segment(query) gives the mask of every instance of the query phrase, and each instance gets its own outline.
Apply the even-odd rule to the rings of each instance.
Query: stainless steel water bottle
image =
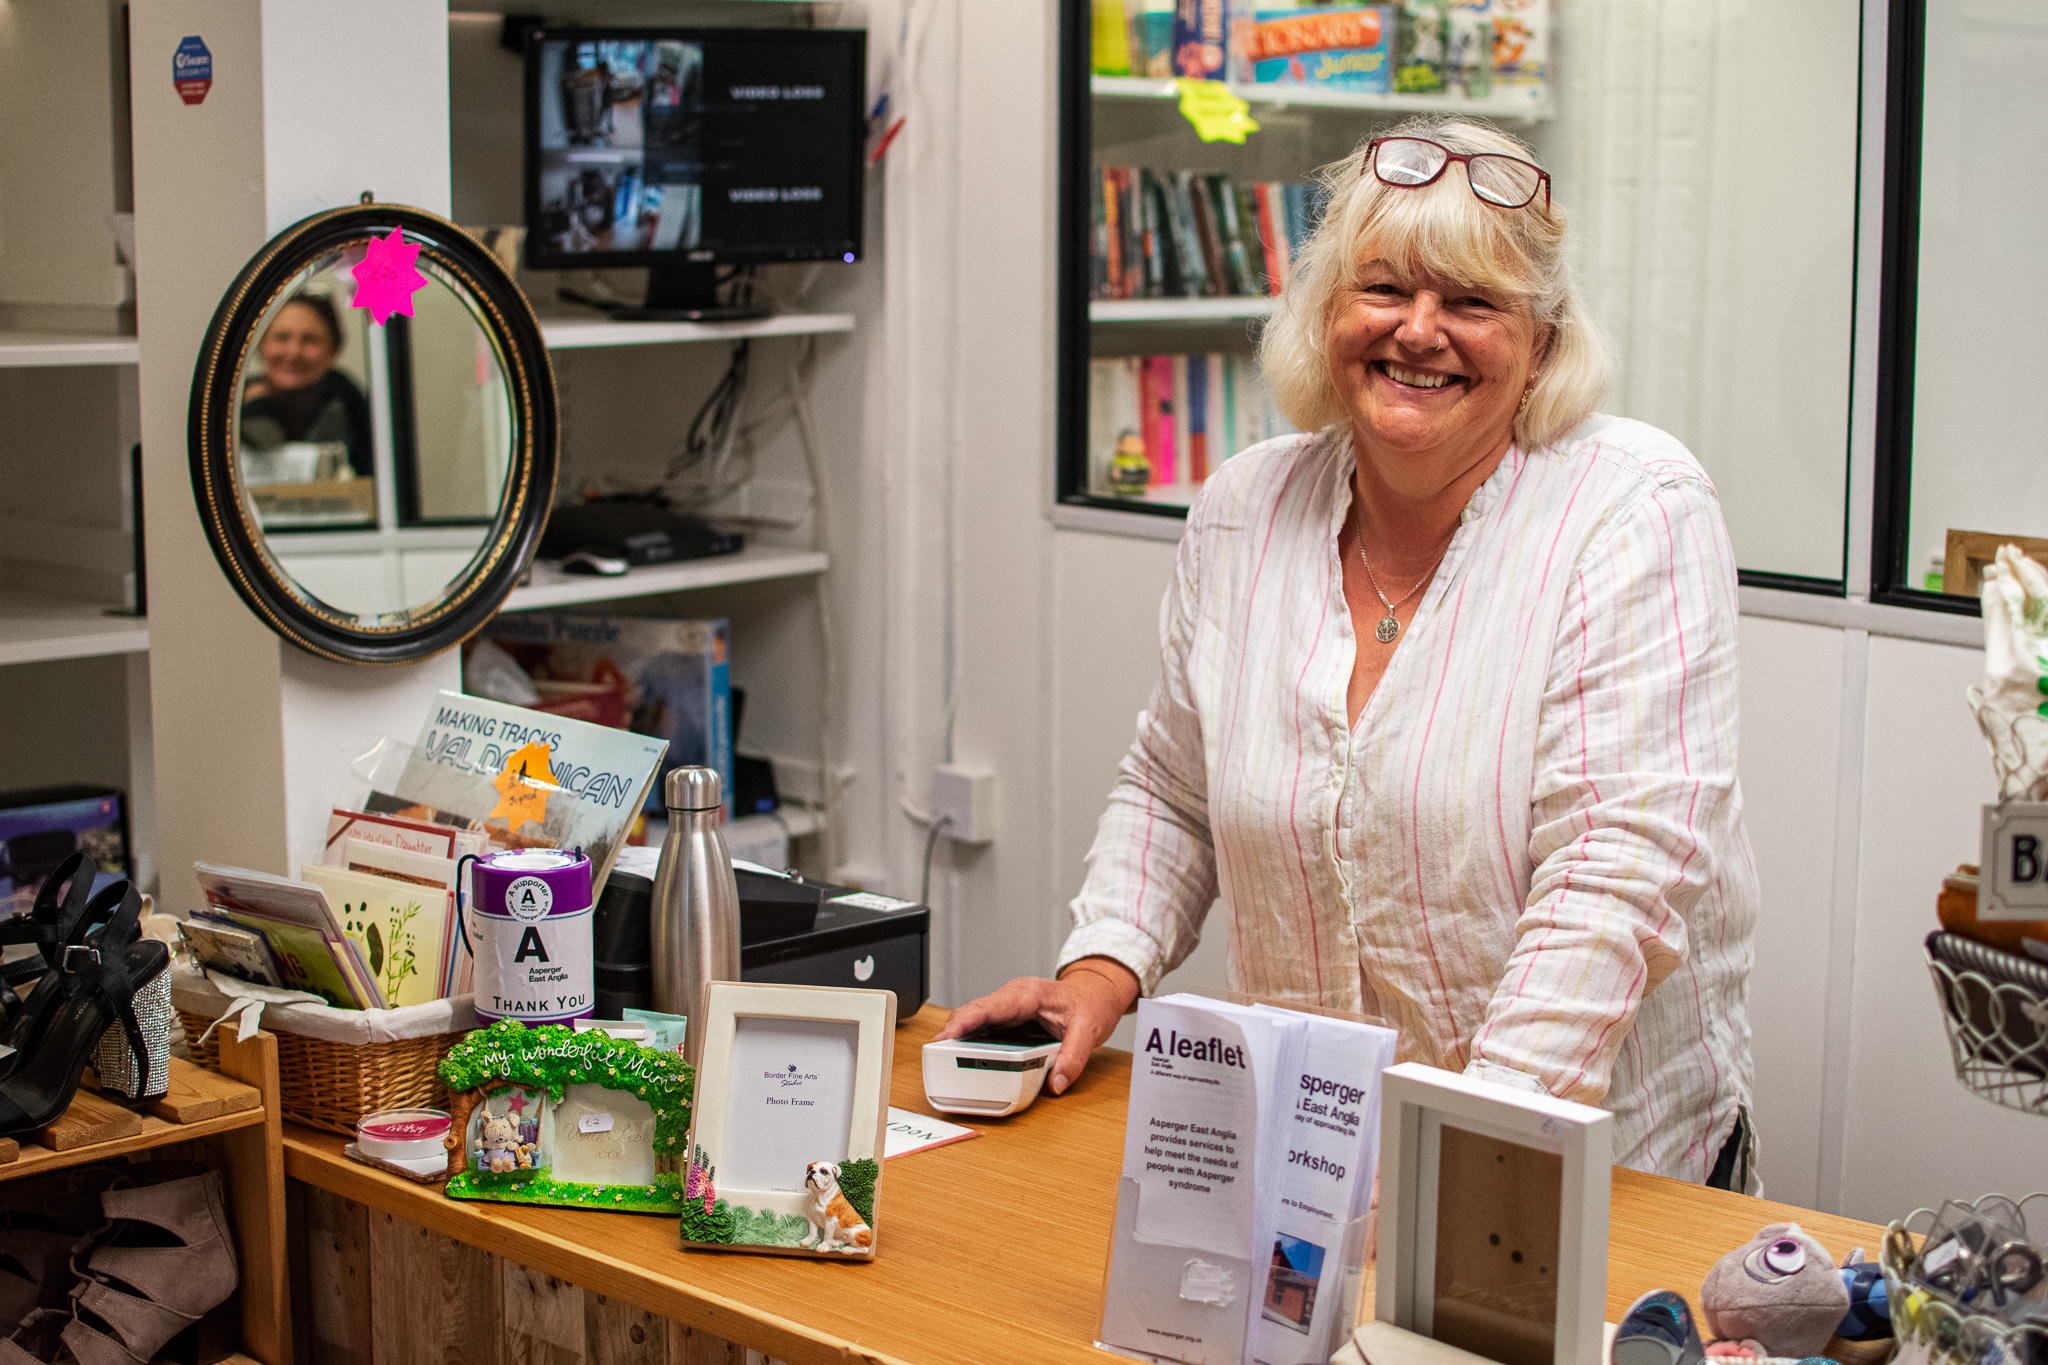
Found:
[[[708,982],[740,979],[740,929],[737,887],[730,856],[721,832],[722,794],[719,773],[708,767],[680,767],[667,774],[663,789],[669,824],[654,883],[650,925],[655,1009],[686,1017],[685,1058],[694,1068],[701,1055],[704,1035],[703,1004]]]

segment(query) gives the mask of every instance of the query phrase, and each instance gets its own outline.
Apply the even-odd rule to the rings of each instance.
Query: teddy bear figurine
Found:
[[[478,1165],[494,1173],[509,1172],[521,1164],[518,1124],[508,1115],[495,1115],[487,1112],[480,1121],[477,1154]]]
[[[1764,1226],[1750,1241],[1730,1252],[1714,1265],[1702,1286],[1700,1302],[1706,1324],[1718,1340],[1706,1348],[1709,1357],[1806,1357],[1822,1351],[1850,1310],[1850,1292],[1826,1248],[1792,1222]]]

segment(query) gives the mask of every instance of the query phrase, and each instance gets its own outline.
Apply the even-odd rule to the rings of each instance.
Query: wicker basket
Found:
[[[267,1021],[278,1041],[281,1115],[291,1122],[352,1136],[362,1115],[387,1108],[414,1107],[447,1108],[449,1093],[436,1072],[439,1062],[465,1034],[458,1032],[358,1045],[328,1041],[278,1029]],[[193,1062],[218,1069],[218,1028],[204,1043],[191,1046]],[[214,1021],[181,1009],[178,1013],[188,1040],[198,1039]]]

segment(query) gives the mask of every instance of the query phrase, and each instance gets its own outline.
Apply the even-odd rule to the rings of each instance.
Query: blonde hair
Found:
[[[1607,389],[1614,363],[1611,345],[1579,296],[1563,248],[1567,216],[1540,191],[1531,205],[1510,211],[1483,203],[1471,192],[1463,165],[1450,165],[1436,182],[1418,189],[1387,186],[1365,168],[1365,146],[1317,173],[1328,199],[1320,224],[1297,257],[1281,303],[1263,329],[1258,352],[1266,386],[1279,410],[1303,431],[1318,431],[1347,421],[1347,410],[1330,372],[1327,344],[1338,292],[1351,281],[1367,247],[1402,273],[1425,272],[1511,295],[1528,306],[1549,340],[1528,398],[1514,420],[1514,438],[1525,449],[1538,449],[1591,414]],[[1476,121],[1430,114],[1405,120],[1381,135],[1425,137],[1459,153],[1499,153],[1535,161],[1532,148],[1503,132]]]

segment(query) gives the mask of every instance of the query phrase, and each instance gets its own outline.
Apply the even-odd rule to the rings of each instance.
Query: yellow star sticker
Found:
[[[1224,82],[1181,78],[1175,82],[1180,94],[1179,110],[1194,127],[1200,138],[1205,141],[1222,140],[1242,144],[1247,134],[1259,130],[1260,125],[1249,116],[1249,104],[1230,90]]]
[[[526,822],[539,823],[544,817],[548,791],[558,786],[550,765],[550,750],[546,743],[535,741],[509,756],[500,774],[492,781],[501,796],[490,818],[506,817],[508,830],[516,833]]]

